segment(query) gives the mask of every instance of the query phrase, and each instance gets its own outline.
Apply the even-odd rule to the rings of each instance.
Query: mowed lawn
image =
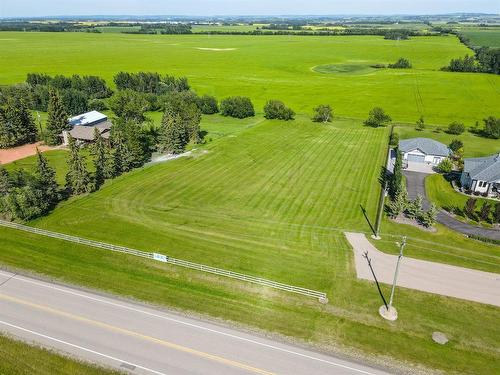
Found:
[[[494,75],[444,72],[438,70],[452,59],[472,53],[453,36],[415,37],[405,41],[384,40],[382,36],[335,36],[329,37],[309,36],[157,35],[137,35],[106,33],[32,33],[2,32],[0,36],[1,59],[0,64],[0,85],[24,81],[28,72],[43,72],[51,74],[94,74],[104,77],[111,85],[113,75],[120,71],[152,71],[187,76],[194,89],[201,94],[208,93],[220,98],[232,95],[247,95],[254,100],[259,111],[267,99],[282,99],[299,113],[310,113],[317,104],[330,103],[339,115],[364,119],[373,106],[382,106],[398,121],[415,122],[422,114],[429,123],[445,125],[456,119],[470,124],[489,115],[498,115],[499,89],[500,77]],[[338,64],[350,66],[357,65],[385,64],[395,62],[400,56],[411,60],[414,69],[405,70],[379,69],[325,74],[312,70],[316,66]]]
[[[388,129],[369,129],[352,120],[337,120],[331,125],[316,124],[307,119],[300,118],[292,122],[264,121],[198,149],[192,157],[146,167],[111,181],[99,192],[63,203],[52,214],[35,222],[37,226],[143,249],[165,253],[177,257],[249,273],[311,288],[329,289],[333,282],[335,251],[342,244],[340,228],[367,229],[360,205],[364,206],[370,216],[374,217],[379,187],[376,181],[385,152]]]
[[[449,362],[457,373],[491,373],[498,365],[498,308],[398,288],[397,301],[401,319],[395,324],[388,324],[379,318],[376,312],[381,302],[373,283],[356,280],[351,249],[342,234],[342,229],[370,231],[359,206],[366,208],[368,217],[374,218],[379,190],[377,179],[384,157],[389,129],[364,128],[359,121],[338,118],[330,125],[316,124],[301,116],[296,121],[285,122],[254,119],[235,125],[238,130],[198,148],[193,157],[145,167],[109,182],[98,192],[63,203],[49,216],[32,223],[36,226],[143,249],[327,292],[331,302],[324,306],[314,300],[202,273],[7,229],[0,227],[0,260],[4,265],[31,270],[74,283],[181,309],[204,314],[306,341],[326,350],[345,350],[350,354],[361,352],[391,357],[396,360],[449,370]],[[458,252],[445,248],[466,263],[488,270],[498,269],[499,247],[459,239],[457,235],[440,231],[440,242],[466,248]],[[439,244],[420,242],[433,240],[415,231],[403,231],[412,238],[411,256],[434,256],[433,250],[446,262],[455,260]],[[453,339],[446,347],[437,347],[429,337],[435,329],[446,333]],[[394,251],[396,237],[386,236],[376,245],[390,252]],[[394,235],[400,233],[401,225],[389,228]],[[469,258],[478,258],[477,264]]]

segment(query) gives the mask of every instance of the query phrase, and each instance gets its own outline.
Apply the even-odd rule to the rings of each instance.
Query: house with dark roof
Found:
[[[461,177],[461,184],[463,188],[479,193],[491,196],[498,196],[500,193],[500,153],[491,156],[476,158],[468,158],[464,159],[464,168]]]
[[[417,163],[424,163],[433,166],[437,166],[440,162],[451,154],[451,150],[445,145],[439,142],[429,138],[413,138],[399,141],[399,150],[403,155],[403,159],[406,163],[410,162]]]
[[[80,115],[72,117],[68,120],[69,130],[62,132],[61,136],[63,139],[63,145],[68,145],[69,135],[79,143],[84,143],[93,142],[96,128],[104,139],[109,139],[112,125],[107,116],[97,111],[91,111]]]

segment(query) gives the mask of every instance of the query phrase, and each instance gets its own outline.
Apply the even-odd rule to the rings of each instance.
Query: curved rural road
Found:
[[[387,372],[354,362],[333,357],[214,324],[157,310],[141,305],[115,299],[6,272],[0,270],[0,330],[22,338],[69,353],[83,359],[114,367],[135,374],[215,374],[295,374],[299,375],[320,374],[387,374]]]
[[[451,229],[466,235],[474,235],[496,240],[500,240],[500,230],[482,228],[465,223],[462,222],[456,219],[442,209],[440,209],[435,220],[440,223],[450,228]],[[413,200],[419,195],[423,198],[423,203],[422,205],[424,209],[428,209],[430,207],[430,203],[427,198],[425,187],[425,178],[428,174],[420,172],[408,171],[403,171],[407,182],[406,184],[409,198]]]

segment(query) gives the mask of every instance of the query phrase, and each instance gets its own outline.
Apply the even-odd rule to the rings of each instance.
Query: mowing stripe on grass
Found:
[[[169,257],[162,254],[152,253],[92,240],[60,233],[27,226],[2,220],[0,220],[0,226],[16,229],[36,234],[59,239],[103,249],[155,260],[197,270],[244,281],[294,293],[310,297],[317,298],[323,303],[327,303],[328,299],[325,293],[305,288],[289,285],[266,279],[209,266]]]

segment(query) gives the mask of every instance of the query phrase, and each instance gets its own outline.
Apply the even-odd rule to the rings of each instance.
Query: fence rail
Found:
[[[326,293],[281,283],[275,281],[222,269],[179,259],[173,258],[163,254],[147,252],[102,242],[56,232],[46,230],[6,221],[0,219],[0,226],[11,228],[48,237],[59,239],[75,243],[136,256],[146,258],[171,264],[204,272],[210,273],[235,279],[265,286],[306,296],[316,298],[323,303],[327,303],[328,299]]]

